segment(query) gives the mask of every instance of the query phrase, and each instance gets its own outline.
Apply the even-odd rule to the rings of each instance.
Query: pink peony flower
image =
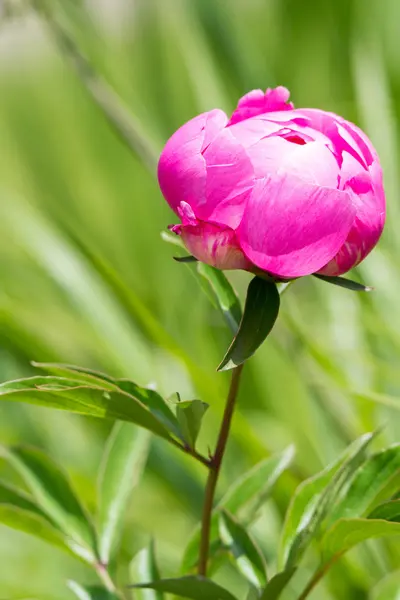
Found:
[[[199,115],[181,127],[168,141],[161,155],[158,168],[159,183],[164,196],[183,223],[172,228],[183,240],[190,253],[200,260],[221,269],[244,269],[255,272],[264,271],[278,278],[288,279],[315,273],[333,276],[343,274],[363,260],[376,244],[382,232],[385,219],[385,201],[381,169],[376,151],[365,134],[353,124],[334,114],[316,109],[296,109],[288,102],[289,92],[282,86],[265,92],[254,90],[242,98],[230,119],[219,109]]]

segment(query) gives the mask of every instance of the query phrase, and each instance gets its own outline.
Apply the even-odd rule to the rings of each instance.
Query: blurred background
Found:
[[[196,114],[218,106],[231,112],[239,97],[251,89],[286,85],[296,106],[333,110],[364,128],[378,149],[383,163],[388,204],[388,224],[380,246],[351,276],[377,289],[370,295],[358,295],[309,278],[296,283],[284,297],[281,318],[271,337],[246,368],[233,432],[221,479],[220,492],[254,462],[293,443],[298,451],[293,469],[281,479],[253,531],[274,570],[280,525],[291,494],[299,481],[317,472],[359,435],[384,424],[378,445],[399,441],[400,343],[399,176],[400,62],[399,56],[400,6],[398,0],[114,0],[52,0],[54,13],[95,67],[130,108],[158,151],[174,129]],[[179,389],[184,399],[199,397],[211,404],[200,445],[204,451],[214,442],[229,377],[214,371],[230,339],[219,314],[202,292],[188,266],[173,262],[174,249],[161,239],[160,232],[176,219],[162,198],[156,182],[116,134],[60,50],[43,19],[23,2],[2,0],[0,11],[0,377],[1,381],[33,374],[30,361],[59,361],[96,368],[146,384],[153,382],[165,396]],[[157,538],[159,558],[166,575],[177,573],[182,549],[200,513],[204,471],[161,441],[154,441],[145,478],[133,496],[123,543],[124,562],[153,535]],[[0,405],[0,442],[6,444],[25,442],[43,448],[67,470],[90,509],[95,505],[97,471],[110,425],[50,410],[4,403]],[[94,580],[90,570],[39,541],[0,526],[0,597],[10,599],[66,600],[73,597],[64,584],[69,577],[86,583]],[[315,600],[398,600],[400,587],[400,544],[394,541],[365,544],[349,553],[310,597]],[[242,298],[249,278],[235,273],[231,278]],[[219,576],[240,592],[240,584],[227,566]],[[5,464],[0,461],[0,477],[22,484]],[[284,598],[293,599],[293,588]]]

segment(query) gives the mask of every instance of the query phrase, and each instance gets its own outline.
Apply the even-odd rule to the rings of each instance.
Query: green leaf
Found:
[[[240,323],[239,328],[227,352],[218,368],[218,372],[234,368],[243,363],[252,356],[270,333],[274,325],[279,312],[280,302],[280,298],[279,293],[275,284],[255,276],[255,278],[249,284],[243,317]]]
[[[118,422],[114,426],[109,438],[105,451],[98,484],[98,496],[99,500],[97,524],[99,552],[102,563],[107,564],[114,555],[120,539],[124,514],[127,508],[132,490],[141,477],[148,454],[150,438],[148,432],[133,426],[131,424]]]
[[[376,507],[368,516],[369,519],[382,519],[388,521],[400,522],[400,500],[391,500]]]
[[[91,557],[76,551],[75,543],[69,544],[67,539],[64,534],[55,528],[46,518],[41,516],[38,512],[27,510],[11,504],[0,504],[0,523],[8,527],[28,534],[38,538],[47,543],[69,553],[73,552],[80,558],[84,560]]]
[[[131,578],[135,581],[139,583],[155,582],[161,580],[160,572],[157,563],[155,554],[154,543],[151,541],[148,547],[141,549],[131,562],[129,569]],[[150,589],[136,589],[135,594],[135,600],[164,600],[165,597],[162,591]]]
[[[368,539],[400,535],[400,523],[381,520],[351,518],[353,519],[341,519],[334,524],[326,533],[323,538],[321,544],[323,560],[323,565],[331,561],[356,545]]]
[[[400,600],[400,569],[389,574],[385,577],[371,590],[369,600]]]
[[[185,250],[185,247],[181,237],[168,231],[160,231],[160,236],[162,239],[164,241],[178,247],[183,250]]]
[[[182,441],[183,441],[183,435],[176,417],[162,397],[155,391],[150,389],[141,387],[129,380],[125,379],[119,379],[114,381],[119,389],[127,393],[132,397],[138,399],[165,428],[176,437]]]
[[[140,394],[140,399],[115,386],[112,392],[109,387],[91,384],[90,386],[82,381],[50,376],[51,377],[33,377],[0,384],[0,400],[17,401],[58,409],[93,417],[117,419],[134,423],[166,439],[170,439],[170,435],[166,428],[141,400],[154,397],[150,390],[143,388],[137,388],[135,393]]]
[[[386,488],[389,480],[396,476],[400,471],[400,444],[397,444],[369,457],[357,471],[349,486],[343,490],[343,495],[329,516],[327,527],[331,525],[337,520],[341,518],[361,517],[367,513],[375,499],[380,494],[381,490]]]
[[[89,385],[93,385],[108,389],[112,392],[115,388],[115,384],[116,380],[110,376],[102,372],[73,365],[58,363],[43,363],[32,361],[32,366],[45,371],[50,374],[55,376],[82,382]]]
[[[162,424],[174,435],[181,440],[182,436],[177,419],[164,400],[156,391],[139,386],[129,379],[113,378],[106,374],[89,369],[69,365],[46,363],[32,363],[37,367],[41,368],[52,374],[62,377],[71,378],[75,381],[80,381],[90,387],[92,386],[99,387],[108,391],[120,391],[128,394],[136,400],[140,401],[157,419]]]
[[[366,434],[357,440],[346,449],[339,459],[320,473],[304,482],[297,488],[289,506],[286,516],[281,538],[279,556],[279,565],[285,565],[286,569],[292,567],[301,557],[310,541],[335,500],[345,484],[349,481],[358,467],[364,462],[366,449],[376,434]]]
[[[292,578],[297,569],[296,567],[293,567],[276,574],[268,583],[263,591],[261,595],[260,600],[277,600],[280,596],[282,592]]]
[[[341,287],[345,288],[352,291],[361,292],[368,292],[373,290],[373,287],[365,286],[357,282],[341,277],[327,276],[315,274],[314,276],[319,279],[328,283]]]
[[[232,332],[236,335],[242,316],[242,311],[238,297],[228,279],[222,271],[204,263],[198,261],[197,266],[197,270],[200,275],[206,279],[215,297],[220,310]]]
[[[174,256],[173,258],[176,262],[185,263],[191,263],[199,261],[194,256],[188,255],[186,256]]]
[[[65,535],[71,538],[77,545],[86,551],[89,560],[95,560],[96,548],[95,533],[88,516],[73,491],[67,478],[55,463],[43,453],[36,449],[25,447],[17,447],[9,449],[0,447],[0,454],[9,461],[12,466],[18,471],[31,491],[37,503],[40,507],[60,529]]]
[[[282,473],[290,466],[295,454],[295,447],[291,445],[282,452],[267,458],[257,464],[237,480],[227,491],[217,506],[222,507],[231,513],[235,514],[249,504],[252,504],[252,513],[254,514],[258,508],[266,499]]]
[[[218,539],[219,530],[218,525],[218,509],[224,509],[235,515],[244,511],[246,520],[251,520],[256,516],[257,512],[269,496],[273,487],[282,473],[287,469],[293,459],[295,451],[294,446],[290,446],[282,452],[263,460],[239,478],[227,491],[218,504],[212,516],[211,527],[211,548],[210,553],[211,557],[222,551],[222,545]],[[191,571],[196,565],[198,557],[198,549],[200,541],[200,527],[196,527],[185,550],[181,568],[183,573]]]
[[[47,515],[37,505],[32,498],[23,492],[17,489],[0,482],[0,522],[11,528],[16,529],[37,537],[70,553],[87,562],[93,562],[93,554],[78,544],[71,538],[63,533]]]
[[[286,514],[281,536],[280,543],[278,564],[280,568],[283,568],[289,557],[290,550],[293,544],[294,540],[308,517],[309,513],[315,506],[315,502],[320,496],[323,490],[344,461],[344,457],[342,455],[338,460],[333,463],[316,475],[304,481],[298,486],[293,495]]]
[[[185,442],[194,450],[196,442],[201,426],[202,420],[209,406],[207,403],[199,400],[194,400],[190,401],[184,401],[176,404],[176,413],[180,428]]]
[[[151,589],[177,595],[182,598],[186,598],[190,600],[238,600],[232,594],[211,580],[198,576],[188,576],[186,577],[171,579],[166,579],[150,583],[131,586],[137,589]]]
[[[258,588],[264,587],[267,581],[265,560],[258,546],[244,526],[242,525],[226,511],[222,511],[219,517],[219,526],[220,536],[222,541],[234,558],[239,570],[248,581],[253,585]]]
[[[174,257],[174,260],[184,263],[190,263],[197,262],[195,271],[191,269],[191,273],[195,275],[196,273],[201,276],[200,279],[205,279],[205,285],[200,281],[201,287],[214,306],[220,310],[227,324],[235,335],[242,317],[242,312],[239,300],[231,284],[223,272],[211,266],[196,260],[195,257],[187,256]],[[185,248],[180,237],[166,232],[162,232],[161,236],[163,240],[184,249]]]
[[[246,600],[259,600],[259,591],[255,588],[252,586],[251,586],[248,591],[246,598]]]
[[[68,587],[75,595],[79,600],[118,600],[118,597],[112,593],[99,586],[84,586],[74,581],[71,580],[67,582]]]
[[[13,506],[35,514],[37,516],[47,519],[47,517],[43,511],[36,505],[32,498],[20,490],[11,486],[0,481],[0,505],[4,504],[8,504]]]
[[[234,515],[242,510],[246,510],[246,517],[253,518],[261,505],[268,497],[281,474],[287,469],[294,456],[294,446],[290,446],[282,452],[261,461],[253,467],[230,486],[213,513],[211,523],[211,548],[210,553],[211,557],[223,548],[218,539],[219,531],[217,509],[224,509]],[[198,526],[193,532],[186,547],[182,561],[181,570],[184,573],[190,572],[197,564],[200,539],[200,527]]]

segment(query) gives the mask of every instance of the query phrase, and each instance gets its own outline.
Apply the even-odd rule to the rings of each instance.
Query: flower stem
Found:
[[[198,574],[202,576],[206,576],[210,542],[210,534],[212,513],[216,488],[226,446],[228,439],[242,372],[244,364],[241,364],[232,371],[232,376],[222,421],[214,454],[211,459],[209,465],[209,472],[206,487],[203,510],[201,529],[201,537],[198,567]]]

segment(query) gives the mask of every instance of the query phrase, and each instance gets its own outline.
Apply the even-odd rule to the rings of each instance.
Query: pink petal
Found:
[[[354,221],[355,209],[347,192],[317,186],[306,183],[295,177],[286,174],[280,177],[272,176],[258,181],[249,200],[241,223],[237,231],[239,243],[245,254],[256,266],[275,275],[285,278],[291,278],[307,275],[319,270],[332,259],[344,243]]]
[[[227,120],[226,114],[219,110],[215,110],[202,114],[185,124],[173,134],[166,144],[161,154],[158,166],[158,177],[161,191],[175,213],[181,201],[185,201],[195,208],[197,204],[205,200],[206,174],[206,165],[201,152],[209,145],[219,132],[225,127]]]
[[[333,259],[330,260],[328,264],[318,271],[321,274],[331,276],[338,276],[347,272],[359,264],[371,251],[377,243],[382,233],[384,223],[384,219],[382,216],[379,223],[374,214],[370,215],[369,221],[364,213],[364,219],[362,222],[357,216],[353,225],[345,242]]]
[[[320,274],[335,276],[343,274],[353,268],[367,256],[376,245],[383,231],[385,219],[385,208],[383,186],[378,190],[375,186],[373,179],[377,179],[378,175],[372,178],[368,173],[363,172],[353,177],[346,182],[345,189],[348,193],[352,194],[357,210],[356,218],[344,244],[332,260],[320,270]]]
[[[266,118],[256,117],[238,123],[229,127],[231,133],[246,149],[255,144],[264,138],[269,136],[274,133],[276,133],[284,127],[280,123],[276,123]]]
[[[340,124],[341,131],[345,130],[349,135],[352,141],[352,145],[356,147],[358,151],[363,157],[368,166],[370,166],[375,158],[377,160],[377,154],[372,144],[365,134],[357,127],[353,124],[339,117],[336,118]]]
[[[312,142],[302,145],[290,142],[276,134],[262,140],[247,150],[255,171],[256,178],[261,178],[275,174],[279,175],[281,171],[296,176],[306,182],[328,187],[337,188],[339,176],[339,167],[333,155],[326,145],[319,142]]]
[[[205,263],[224,270],[241,269],[249,269],[251,265],[239,246],[235,232],[228,227],[220,226],[216,224],[198,221],[196,225],[182,225],[179,232],[185,245],[189,252],[199,260]]]
[[[197,219],[193,211],[193,210],[189,204],[183,201],[179,205],[178,209],[178,213],[181,219],[183,225],[196,225],[197,223]]]
[[[332,144],[334,152],[338,159],[340,166],[344,152],[349,153],[363,168],[367,169],[369,164],[371,164],[371,155],[360,137],[355,130],[356,128],[334,113],[324,111],[317,109],[302,109],[293,112],[298,113],[300,119],[304,117],[309,118],[309,125],[314,129],[320,132],[330,140]],[[357,137],[364,148],[361,148],[356,141]],[[351,132],[354,128],[354,133]]]
[[[195,211],[198,219],[213,221],[231,227],[237,227],[242,217],[244,208],[255,180],[253,166],[245,150],[232,134],[229,128],[225,128],[203,153],[206,166],[206,183],[204,200],[197,204]]]
[[[240,122],[230,127],[232,132],[243,144],[246,148],[275,133],[287,137],[283,132],[284,128],[287,132],[288,136],[293,135],[297,135],[306,142],[313,141],[317,141],[328,146],[333,151],[333,145],[329,137],[317,129],[311,126],[311,117],[307,116],[300,110],[289,110],[284,112],[272,112]]]
[[[251,91],[240,99],[237,108],[233,113],[229,122],[229,125],[248,119],[255,116],[273,111],[285,111],[293,109],[293,104],[288,102],[290,92],[284,87],[280,86],[272,89],[268,88],[265,93],[260,89]]]

